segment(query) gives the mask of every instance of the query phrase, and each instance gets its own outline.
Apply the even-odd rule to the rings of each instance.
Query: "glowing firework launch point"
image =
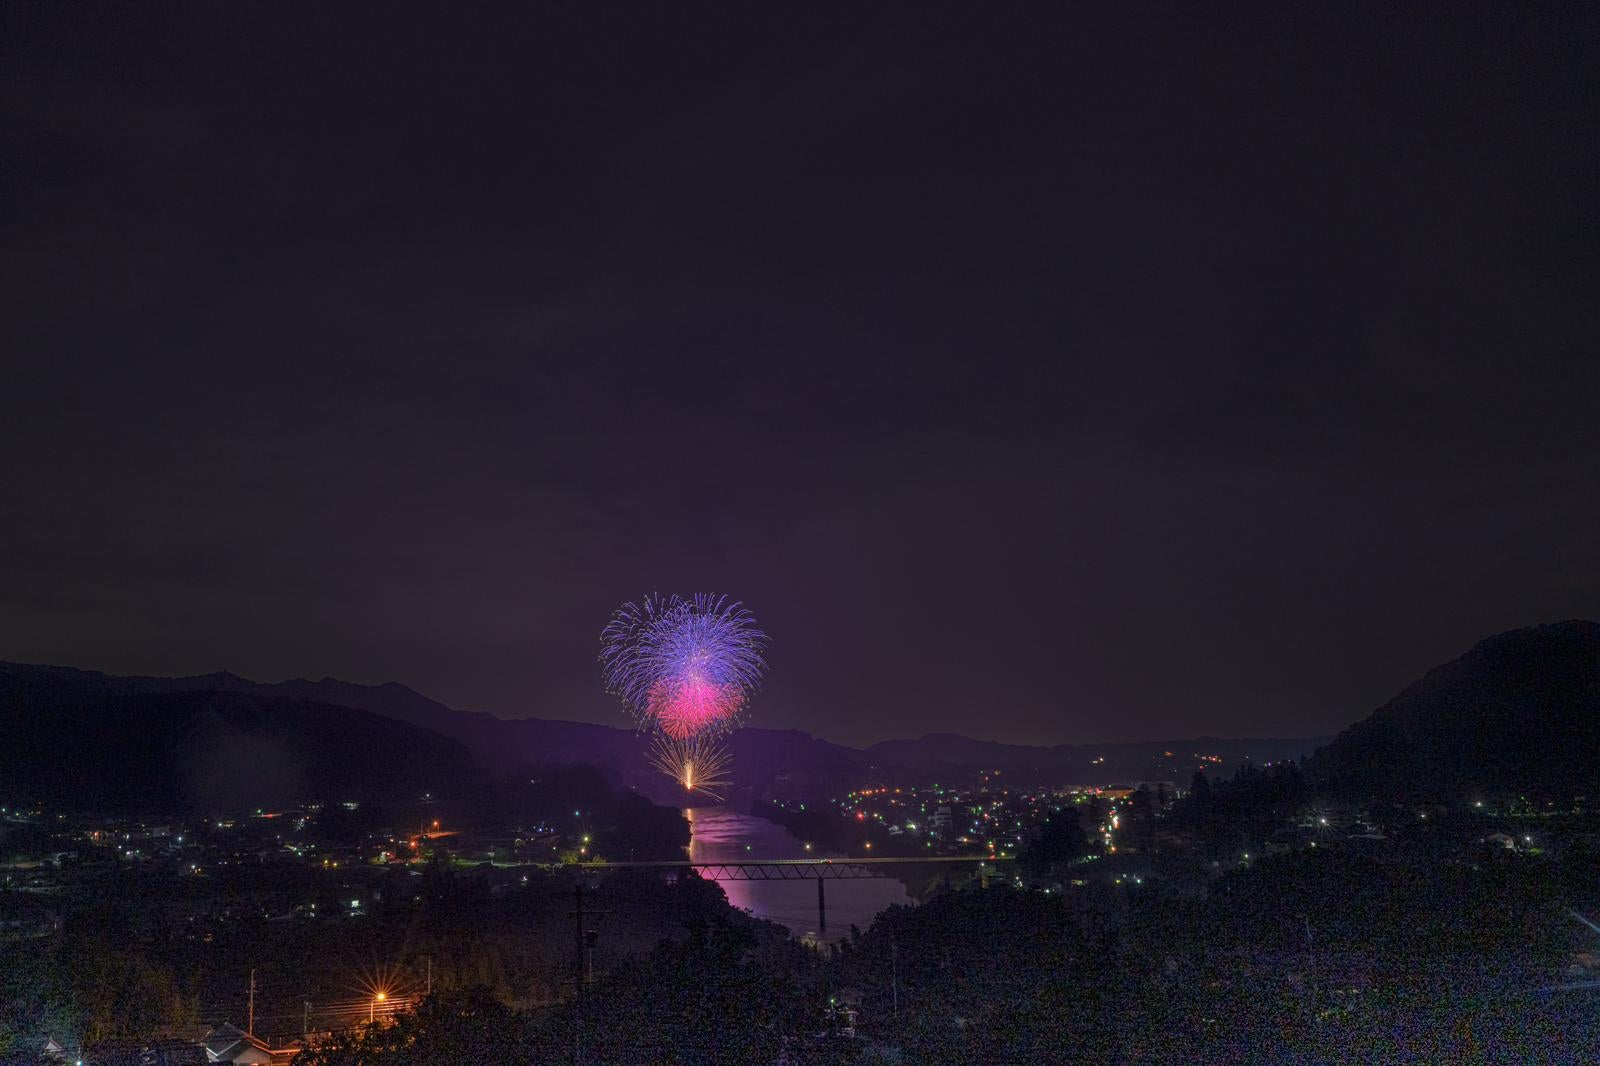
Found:
[[[656,735],[651,762],[688,790],[717,795],[714,789],[724,786],[729,755],[715,739],[733,729],[766,667],[762,654],[768,640],[748,611],[723,597],[702,593],[691,598],[653,596],[620,607],[602,633],[601,667],[607,689],[619,697],[644,731]]]
[[[722,799],[722,791],[729,783],[727,772],[731,759],[725,748],[715,739],[704,737],[677,740],[659,735],[653,744],[650,756],[650,763],[667,776],[674,778],[686,792],[700,792],[714,799]]]

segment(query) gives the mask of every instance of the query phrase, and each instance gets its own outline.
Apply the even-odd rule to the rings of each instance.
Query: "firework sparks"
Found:
[[[654,596],[620,607],[602,634],[601,664],[606,686],[636,715],[642,728],[656,728],[680,738],[707,731],[721,732],[731,729],[766,667],[762,654],[768,639],[741,604],[720,596],[701,594],[690,598]]]
[[[714,738],[703,736],[675,739],[664,735],[657,737],[652,746],[650,757],[650,763],[664,774],[675,779],[686,792],[698,792],[717,800],[723,799],[722,791],[730,784],[728,773],[731,763],[731,758],[725,747]]]
[[[719,685],[698,676],[681,681],[661,681],[652,687],[646,713],[647,719],[655,722],[663,733],[676,739],[684,739],[708,731],[713,731],[735,719],[744,703],[744,695],[736,686]]]

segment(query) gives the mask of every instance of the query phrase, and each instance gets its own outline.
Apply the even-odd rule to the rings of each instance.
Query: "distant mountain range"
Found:
[[[1458,802],[1472,796],[1585,794],[1600,799],[1600,622],[1571,621],[1512,631],[1484,640],[1458,659],[1432,670],[1364,720],[1344,731],[1307,762],[1307,774],[1322,787],[1359,796],[1431,798]]]
[[[271,692],[209,687],[165,679],[126,678],[69,669],[0,663],[0,795],[96,810],[233,810],[279,805],[307,798],[359,801],[411,798],[431,790],[441,791],[481,775],[465,745],[427,729],[394,721],[369,711]]]
[[[64,782],[85,776],[101,784],[78,796],[101,805],[114,796],[151,803],[183,799],[210,804],[227,795],[269,797],[295,789],[355,796],[446,790],[486,771],[499,775],[542,763],[584,762],[597,765],[614,780],[665,802],[683,802],[675,787],[647,765],[645,742],[631,729],[551,719],[508,719],[451,708],[397,683],[362,685],[331,678],[260,683],[227,672],[180,678],[122,676],[58,667],[0,663],[0,726],[18,740],[0,753],[0,791],[24,791],[60,802],[74,793]],[[900,782],[999,769],[1020,783],[1035,779],[1072,783],[1187,779],[1197,766],[1224,773],[1244,757],[1261,762],[1307,755],[1320,740],[1200,740],[1044,747],[1000,744],[947,734],[884,742],[861,750],[821,740],[802,731],[744,728],[729,737],[737,792],[746,796],[810,798],[856,787],[869,775]],[[233,772],[254,760],[257,773]]]
[[[665,803],[685,798],[647,765],[645,742],[632,730],[588,723],[531,718],[511,720],[451,708],[397,683],[361,685],[330,678],[259,683],[227,673],[181,678],[123,677],[66,668],[0,663],[0,792],[62,802],[246,806],[310,792],[327,797],[412,797],[547,763],[585,762]],[[1183,740],[1033,747],[938,734],[850,749],[795,730],[744,728],[729,737],[738,796],[815,798],[876,779],[898,784],[998,770],[1011,783],[1091,784],[1169,780],[1185,786],[1196,769],[1222,776],[1245,760],[1260,764],[1309,756],[1308,773],[1326,788],[1387,794],[1580,786],[1600,794],[1600,623],[1569,622],[1506,633],[1482,642],[1460,659],[1434,670],[1369,717],[1335,738]]]

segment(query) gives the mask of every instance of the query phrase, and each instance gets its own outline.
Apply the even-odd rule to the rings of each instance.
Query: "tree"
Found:
[[[1034,836],[1024,846],[1019,856],[1023,869],[1031,879],[1043,879],[1059,875],[1063,868],[1089,853],[1089,842],[1081,824],[1077,810],[1071,807],[1053,814],[1037,829]]]
[[[684,941],[662,941],[650,954],[625,966],[587,991],[581,1004],[568,1013],[567,1024],[577,1028],[577,1042],[594,1052],[596,1061],[608,1063],[692,1062],[715,1066],[776,1061],[786,1041],[801,1038],[814,1029],[821,1017],[821,992],[807,977],[818,964],[815,954],[790,940],[758,937],[752,925],[724,913],[711,922],[695,922]]]
[[[1130,797],[1126,823],[1125,838],[1134,849],[1147,854],[1154,844],[1155,834],[1155,813],[1151,792],[1147,786],[1141,785]]]

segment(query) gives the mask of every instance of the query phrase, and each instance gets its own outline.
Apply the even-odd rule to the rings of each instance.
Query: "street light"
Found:
[[[375,1023],[375,1015],[377,1003],[387,1000],[387,995],[385,991],[380,990],[373,995],[369,1008],[369,1023]]]

